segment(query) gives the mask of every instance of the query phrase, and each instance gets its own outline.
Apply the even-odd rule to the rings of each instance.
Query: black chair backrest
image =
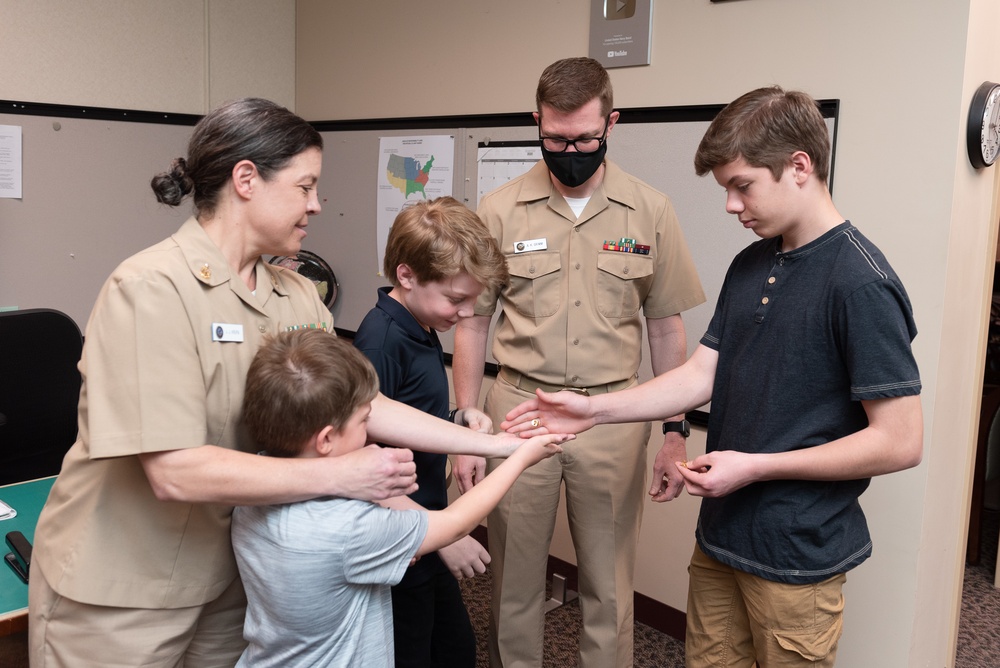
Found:
[[[81,382],[81,377],[77,367],[82,351],[83,339],[79,328],[73,320],[61,312],[48,309],[29,309],[0,313],[0,485],[57,474],[60,469],[63,456],[77,438],[77,411]]]

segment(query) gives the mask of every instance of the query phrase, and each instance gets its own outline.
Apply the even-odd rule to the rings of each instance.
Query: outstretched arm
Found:
[[[417,552],[418,557],[441,548],[468,534],[498,503],[518,477],[527,467],[562,451],[559,444],[573,438],[573,435],[549,434],[522,441],[522,445],[506,460],[489,475],[443,510],[429,512],[428,529],[423,542]]]
[[[922,410],[919,396],[862,401],[869,420],[868,427],[845,437],[820,445],[779,453],[759,453],[751,454],[728,450],[717,451],[700,456],[689,462],[682,463],[681,470],[688,492],[697,496],[717,497],[726,495],[751,483],[764,480],[793,479],[825,481],[862,479],[910,468],[920,463],[922,456],[923,430]]]
[[[700,345],[691,357],[681,366],[630,389],[589,397],[566,391],[551,394],[538,390],[535,398],[522,403],[510,411],[500,428],[524,436],[550,431],[570,433],[580,433],[598,424],[648,421],[682,413],[705,404],[710,399],[718,356],[718,352]],[[532,420],[539,420],[534,426]]]
[[[484,434],[435,417],[379,394],[373,402],[368,424],[368,437],[380,443],[410,448],[426,452],[449,454],[468,454],[492,457],[507,457],[519,446],[518,439],[506,434]]]

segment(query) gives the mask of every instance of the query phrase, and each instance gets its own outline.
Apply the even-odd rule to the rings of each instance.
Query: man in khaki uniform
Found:
[[[512,282],[500,292],[483,292],[474,317],[460,322],[456,330],[454,374],[458,407],[478,406],[490,320],[499,301],[502,309],[492,350],[502,369],[486,398],[485,409],[498,426],[510,409],[533,395],[537,387],[549,391],[568,388],[591,394],[619,391],[635,384],[641,354],[642,312],[645,317],[654,374],[660,374],[684,362],[687,342],[679,313],[705,300],[671,203],[666,197],[605,159],[607,141],[618,118],[607,71],[591,58],[558,60],[542,73],[536,96],[538,126],[544,162],[483,198],[479,214],[498,240],[508,262]],[[561,489],[565,483],[568,517],[577,555],[583,628],[580,644],[580,667],[632,666],[634,561],[641,516],[649,423],[602,426],[563,446],[565,451],[523,474],[488,520],[493,581],[490,653],[493,667],[541,666],[546,563]],[[687,425],[682,416],[670,416],[649,493],[660,502],[677,497],[683,484],[673,462],[684,461]],[[458,458],[455,472],[462,491],[477,483],[485,473],[483,459]]]

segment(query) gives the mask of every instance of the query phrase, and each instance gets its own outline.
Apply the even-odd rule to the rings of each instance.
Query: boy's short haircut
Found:
[[[600,99],[602,116],[607,116],[613,111],[613,90],[610,78],[605,68],[595,59],[584,57],[562,59],[547,67],[540,77],[536,91],[536,110],[541,113],[543,103],[562,113],[573,113],[595,98]]]
[[[349,342],[323,330],[313,329],[300,329],[280,333],[267,339],[258,351],[248,371],[243,408],[243,420],[253,438],[270,456],[293,457],[300,455],[309,439],[328,425],[340,432],[357,410],[374,399],[378,392],[378,376],[368,359]]]
[[[797,91],[785,91],[776,85],[750,91],[726,106],[711,123],[699,146],[694,160],[696,174],[701,176],[717,167],[725,165],[741,157],[751,166],[767,168],[778,181],[794,152],[803,151],[810,156],[816,176],[825,184],[828,179],[831,148],[828,129],[815,100],[807,94]]]
[[[445,196],[428,201],[421,201],[405,207],[397,216],[389,232],[384,259],[384,274],[394,285],[398,285],[397,266],[406,264],[421,284],[449,279],[464,271],[485,289],[492,292],[507,284],[509,277],[506,261],[497,242],[477,214],[452,197]]]

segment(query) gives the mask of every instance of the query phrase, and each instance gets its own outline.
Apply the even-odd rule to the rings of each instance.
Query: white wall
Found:
[[[0,99],[31,102],[201,114],[229,99],[251,95],[265,97],[294,109],[295,81],[295,8],[293,0],[91,0],[0,0]]]
[[[773,83],[842,101],[834,191],[837,206],[885,251],[909,290],[920,331],[914,346],[924,383],[925,459],[917,469],[875,480],[863,499],[875,541],[874,557],[849,575],[846,626],[838,663],[847,666],[945,666],[953,662],[983,355],[984,313],[996,244],[995,168],[976,173],[965,158],[964,133],[969,98],[982,79],[1000,80],[1000,61],[993,32],[1000,23],[1000,4],[994,0],[839,0],[743,0],[716,4],[705,0],[675,0],[654,3],[652,65],[611,71],[619,107],[723,103],[752,88]],[[526,0],[450,2],[388,0],[375,4],[298,0],[296,101],[299,112],[313,120],[401,117],[531,111],[537,74],[551,61],[588,52],[589,3],[581,0],[542,3]],[[689,500],[646,510],[637,590],[682,609],[685,571],[696,504]],[[572,554],[564,536],[552,551],[562,559]],[[703,438],[694,436],[691,450],[704,448]]]

